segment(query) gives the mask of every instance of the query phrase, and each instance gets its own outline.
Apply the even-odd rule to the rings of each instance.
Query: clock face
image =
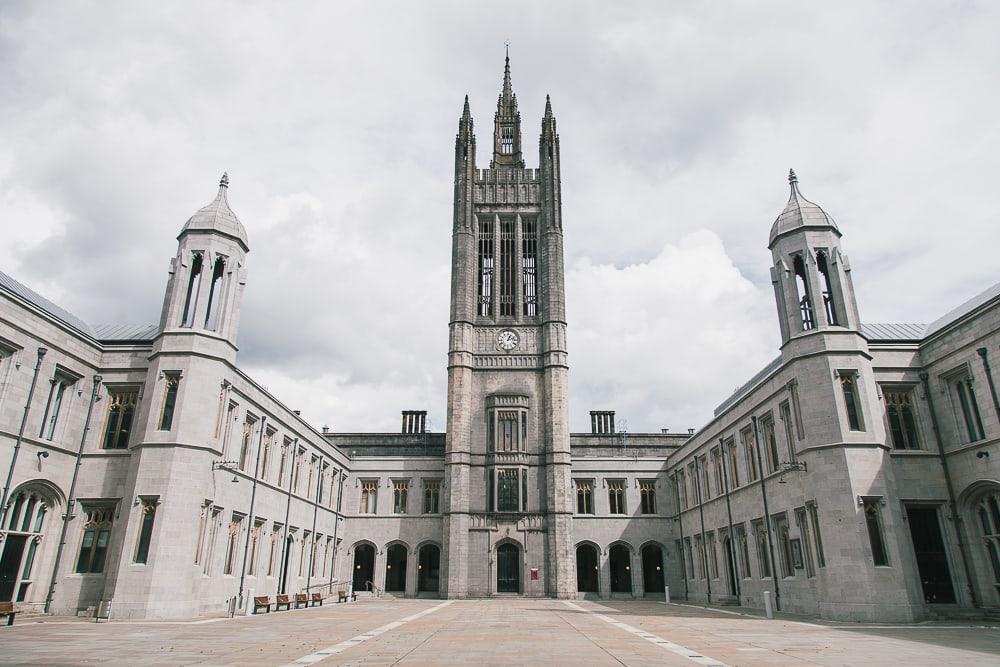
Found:
[[[509,329],[504,329],[497,336],[497,343],[500,348],[507,351],[513,350],[519,344],[519,338],[517,333],[513,330]]]

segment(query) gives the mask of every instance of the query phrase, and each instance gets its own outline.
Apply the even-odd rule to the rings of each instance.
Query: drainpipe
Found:
[[[292,452],[289,471],[289,481],[286,499],[286,509],[282,545],[282,555],[281,559],[282,575],[280,579],[278,592],[284,594],[287,583],[287,567],[286,560],[288,556],[288,543],[290,507],[292,492],[292,487],[295,477],[295,462],[298,451],[298,439],[296,438],[291,442]]]
[[[951,518],[956,531],[957,542],[961,557],[969,595],[974,607],[980,606],[972,581],[971,570],[965,544],[962,537],[963,532],[958,511],[958,507],[948,464],[943,447],[939,424],[934,406],[932,394],[930,389],[928,373],[919,373],[919,377],[922,382],[930,413],[935,441],[938,450],[939,458],[943,470],[951,508]]]
[[[316,548],[316,528],[319,498],[321,492],[323,477],[322,472],[323,468],[321,457],[317,462],[319,467],[319,473],[317,476],[316,492],[313,500],[314,510],[312,526],[311,538],[313,542],[310,548],[309,568],[307,574],[307,580],[306,591],[309,592],[314,564]]]
[[[252,481],[252,489],[248,520],[249,518],[248,529],[245,544],[241,570],[239,590],[239,602],[241,610],[245,605],[244,600],[244,587],[249,546],[252,533],[255,527],[254,522],[255,497],[258,484],[258,480],[262,442],[264,435],[266,424],[266,415],[260,418],[258,446],[255,463],[254,473]]]
[[[707,552],[708,546],[705,533],[704,514],[704,500],[702,496],[702,472],[700,469],[699,458],[695,455],[696,485],[699,506],[700,522],[702,542],[702,547],[701,554],[703,557],[702,565],[705,570],[705,577],[707,589],[707,598],[708,604],[711,604],[711,573],[708,569],[708,563]]]
[[[69,522],[71,518],[78,476],[82,461],[82,456],[91,420],[93,407],[98,397],[100,388],[103,378],[99,375],[94,375],[92,392],[86,416],[67,499],[67,505],[63,520],[52,573],[43,611],[47,614],[49,613],[56,585],[62,554],[64,549]]]
[[[675,472],[674,482],[675,480],[675,492],[677,511],[676,518],[679,527],[680,543],[680,556],[682,564],[682,572],[684,575],[685,600],[689,600],[689,589],[685,547],[682,516],[683,512],[680,506],[680,491]]]
[[[342,471],[337,471],[336,473],[339,479],[338,488],[338,493],[336,506],[334,531],[333,538],[333,562],[331,568],[329,586],[332,595],[332,586],[335,576],[339,552],[338,541],[338,532],[341,519],[341,506],[343,485],[348,476]]]
[[[768,550],[775,592],[775,609],[781,611],[779,580],[777,569],[777,564],[774,557],[772,530],[765,485],[765,476],[760,453],[760,442],[758,436],[758,419],[755,415],[751,417],[753,431],[755,456],[760,478],[760,486],[765,516],[764,521],[768,545]]]
[[[986,347],[977,348],[977,352],[981,358],[990,390],[995,411],[997,415],[1000,419],[1000,402],[988,360],[988,353]]]
[[[40,368],[44,357],[47,352],[46,347],[39,347],[37,351],[37,357],[32,379],[25,405],[6,480],[0,499],[0,526],[4,525],[8,510],[7,504],[9,491],[17,458],[22,441]]]
[[[740,597],[740,579],[737,564],[736,554],[733,546],[735,538],[733,527],[731,507],[730,494],[728,483],[728,474],[726,460],[726,447],[723,438],[719,438],[721,457],[721,463],[723,470],[723,478],[728,522],[729,550],[728,554],[731,566],[728,574],[734,577],[734,586],[738,601]]]

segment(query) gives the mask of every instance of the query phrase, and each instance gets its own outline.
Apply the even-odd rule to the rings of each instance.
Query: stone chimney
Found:
[[[406,434],[426,433],[426,421],[427,411],[405,410],[402,413],[402,422],[401,433]]]
[[[590,411],[592,427],[592,434],[615,434],[615,411]]]

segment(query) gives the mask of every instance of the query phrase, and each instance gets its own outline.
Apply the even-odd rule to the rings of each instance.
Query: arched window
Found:
[[[809,287],[805,265],[802,255],[795,255],[793,263],[798,301],[800,310],[802,329],[804,331],[810,330],[815,328],[815,322],[812,301],[810,294]]]
[[[225,264],[225,258],[220,256],[216,260],[214,264],[213,272],[206,313],[205,328],[209,330],[216,330],[218,326],[219,313],[222,297],[221,293]]]
[[[822,283],[822,297],[828,323],[831,325],[838,325],[837,309],[834,300],[834,293],[829,271],[827,253],[823,250],[817,251],[817,265]]]
[[[81,542],[76,568],[76,573],[99,573],[103,572],[109,543],[114,511],[112,507],[103,507],[85,508],[86,518],[83,538]]]
[[[11,571],[4,573],[4,577],[0,578],[0,601],[24,601],[35,580],[34,567],[42,541],[47,516],[53,502],[47,497],[32,489],[25,489],[14,494],[8,506],[11,508],[7,518],[7,531],[2,550],[4,564],[11,564]]]
[[[190,273],[186,295],[184,308],[181,320],[181,326],[188,327],[192,326],[194,321],[194,314],[196,307],[198,294],[200,287],[202,269],[203,257],[202,253],[196,252],[192,256]]]

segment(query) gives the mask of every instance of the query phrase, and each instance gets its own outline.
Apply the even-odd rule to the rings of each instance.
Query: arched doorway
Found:
[[[373,581],[374,575],[374,571],[375,551],[373,545],[361,543],[354,547],[353,591],[361,591],[368,590],[368,583]]]
[[[497,593],[520,593],[520,549],[514,544],[508,542],[498,546],[496,551],[497,555]]]
[[[386,556],[386,567],[385,592],[405,592],[406,584],[407,552],[407,548],[401,544],[394,544],[387,549]]]
[[[664,579],[662,550],[660,546],[653,544],[648,544],[643,548],[641,553],[642,557],[644,590],[646,594],[662,594],[664,590]]]
[[[587,544],[580,544],[576,550],[577,583],[578,592],[585,593],[595,593],[599,592],[599,573],[598,554],[597,550],[593,545]]]
[[[45,595],[45,584],[38,585],[38,570],[36,566],[43,546],[43,533],[47,523],[46,518],[53,506],[53,499],[32,486],[15,491],[10,498],[8,506],[7,525],[0,528],[7,531],[0,554],[0,602],[16,601],[23,602],[29,597],[39,599]]]
[[[438,546],[433,544],[427,544],[420,548],[418,562],[418,592],[439,593],[440,564],[440,550]]]
[[[610,581],[610,591],[613,593],[632,593],[632,584],[630,554],[628,548],[620,544],[611,547],[609,551]]]

